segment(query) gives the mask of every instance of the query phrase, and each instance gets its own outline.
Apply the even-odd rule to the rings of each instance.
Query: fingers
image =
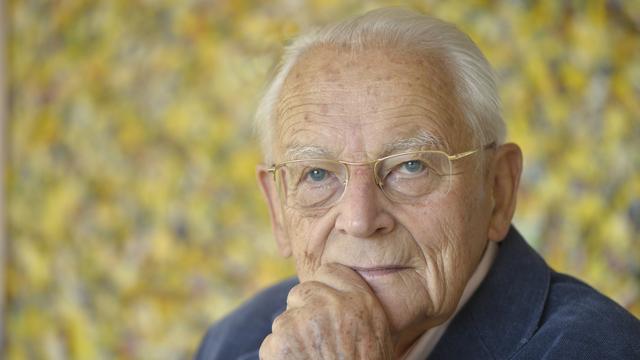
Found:
[[[260,347],[259,352],[259,359],[262,360],[266,360],[271,358],[271,352],[273,338],[273,334],[269,334],[263,341]]]
[[[273,333],[271,333],[263,340],[258,353],[260,360],[280,360],[295,359],[299,358],[301,348],[297,345],[294,338],[288,339]]]
[[[276,317],[272,323],[272,332],[277,332],[285,328],[291,328],[296,326],[295,320],[299,320],[299,308],[295,308],[291,309],[288,309]]]
[[[363,293],[375,297],[372,290],[359,274],[348,267],[337,263],[331,263],[329,264],[323,264],[316,272],[311,279],[297,285],[290,290],[287,299],[287,309],[300,307],[312,301],[319,305],[328,296],[335,296],[336,291],[344,293]]]
[[[328,294],[337,290],[324,283],[317,281],[307,281],[297,285],[290,290],[287,299],[287,310],[303,306],[311,302],[320,303],[324,297],[323,294]]]
[[[265,360],[286,359],[291,357],[295,352],[290,348],[290,342],[279,341],[274,334],[269,334],[263,341],[259,350],[259,360]]]
[[[338,264],[327,264],[321,266],[310,279],[292,288],[287,296],[287,309],[272,322],[272,333],[264,339],[259,352],[260,359],[328,359],[341,357],[347,359],[389,359],[393,349],[390,330],[384,309],[367,284],[358,273],[346,266]]]
[[[373,295],[372,290],[360,275],[350,268],[344,265],[336,263],[328,263],[320,266],[320,267],[309,280],[302,282],[291,289],[287,298],[287,309],[301,306],[312,299],[319,300],[321,294],[330,294],[334,291],[347,292],[363,292]]]
[[[344,265],[336,263],[322,264],[311,279],[325,284],[337,290],[344,292],[356,291],[363,292],[370,294],[374,293],[364,279],[356,272],[350,268]]]

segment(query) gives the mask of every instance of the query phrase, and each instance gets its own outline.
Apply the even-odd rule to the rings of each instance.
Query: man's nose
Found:
[[[365,238],[390,232],[394,226],[394,219],[386,210],[383,205],[387,202],[376,183],[371,173],[371,168],[367,166],[356,166],[351,169],[350,178],[342,198],[339,204],[340,208],[340,212],[336,220],[336,230],[355,237]]]

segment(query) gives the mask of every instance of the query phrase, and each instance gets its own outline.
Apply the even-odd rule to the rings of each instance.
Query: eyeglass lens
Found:
[[[402,203],[416,201],[429,194],[446,194],[450,187],[451,162],[444,153],[436,152],[417,152],[389,157],[376,163],[374,168],[376,180],[385,194],[390,200]],[[340,200],[345,190],[348,177],[348,165],[340,162],[327,160],[307,160],[288,163],[278,168],[276,175],[281,194],[287,206],[299,209],[316,209],[330,207]]]

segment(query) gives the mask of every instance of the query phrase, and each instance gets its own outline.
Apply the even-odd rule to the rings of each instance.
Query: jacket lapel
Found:
[[[243,354],[236,359],[237,360],[259,360],[259,348],[254,351]],[[286,304],[281,307],[279,307],[277,311],[273,313],[271,319],[271,323],[274,323],[273,322],[277,316],[278,316],[286,310]],[[298,284],[297,278],[296,281],[291,285],[294,286]],[[259,347],[262,344],[258,344]],[[287,289],[287,295],[288,293],[289,289],[288,291]],[[287,288],[290,289],[291,287]]]

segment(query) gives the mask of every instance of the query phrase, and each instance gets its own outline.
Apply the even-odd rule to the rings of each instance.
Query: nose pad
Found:
[[[394,220],[386,210],[381,202],[382,195],[378,186],[373,176],[371,176],[371,166],[358,166],[351,169],[349,180],[341,199],[340,206],[340,211],[336,221],[336,229],[351,236],[363,238],[372,236],[379,233],[386,233],[392,230],[394,226]]]

